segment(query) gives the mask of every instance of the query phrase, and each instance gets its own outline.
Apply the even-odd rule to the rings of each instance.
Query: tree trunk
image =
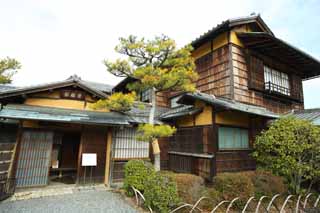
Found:
[[[160,171],[160,151],[159,147],[158,140],[150,141],[150,144],[151,142],[153,148],[154,162],[154,167],[156,171]],[[151,96],[152,101],[151,103],[152,105],[150,110],[149,119],[149,124],[154,125],[155,114],[156,110],[156,92],[155,88],[152,88],[152,98]]]

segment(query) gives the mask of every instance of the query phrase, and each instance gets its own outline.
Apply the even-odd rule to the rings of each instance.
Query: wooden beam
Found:
[[[110,173],[111,156],[112,139],[112,128],[110,128],[108,129],[107,138],[106,155],[105,173],[105,177],[104,184],[108,186],[110,185],[110,179],[109,181]]]

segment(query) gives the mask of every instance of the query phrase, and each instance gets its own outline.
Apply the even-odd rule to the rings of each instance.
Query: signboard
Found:
[[[83,153],[82,156],[82,166],[96,166],[97,164],[97,154],[95,153]]]

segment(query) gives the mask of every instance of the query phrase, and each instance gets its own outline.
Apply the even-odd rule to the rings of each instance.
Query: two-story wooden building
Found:
[[[254,15],[247,17],[227,20],[198,38],[192,42],[195,61],[199,79],[196,83],[198,92],[191,94],[183,94],[175,92],[157,93],[158,110],[156,122],[159,124],[164,122],[177,126],[177,132],[173,137],[160,139],[161,159],[161,168],[197,174],[209,179],[218,172],[255,169],[255,162],[250,156],[253,146],[255,136],[266,127],[269,121],[293,110],[304,110],[302,81],[320,76],[320,62],[304,52],[277,38],[259,16]],[[126,85],[133,79],[125,79],[113,88],[108,85],[89,82],[74,76],[64,81],[22,88],[13,88],[1,87],[0,96],[0,176],[15,178],[17,187],[39,186],[57,182],[83,183],[91,178],[96,182],[103,182],[107,184],[121,180],[123,176],[123,165],[130,159],[149,159],[149,144],[136,141],[135,127],[140,123],[146,123],[150,107],[147,102],[145,110],[134,107],[129,113],[123,114],[107,111],[94,111],[90,106],[96,101],[107,96],[114,91],[126,91]],[[83,154],[96,154],[98,164],[90,168],[83,165]],[[145,91],[140,95],[142,103],[150,101],[150,91]]]
[[[174,171],[195,173],[210,179],[215,173],[222,172],[255,169],[255,162],[250,156],[253,146],[255,136],[266,127],[269,121],[294,110],[304,110],[302,81],[320,76],[320,62],[311,56],[276,37],[259,15],[254,15],[246,17],[230,19],[213,28],[192,42],[194,49],[192,54],[195,59],[196,67],[200,79],[196,82],[198,92],[191,94],[181,94],[177,93],[157,94],[158,106],[170,106],[171,110],[161,115],[161,119],[177,126],[178,132],[171,138],[169,143],[160,143],[162,151],[161,157],[162,165]],[[127,79],[115,87],[115,91],[123,91]]]

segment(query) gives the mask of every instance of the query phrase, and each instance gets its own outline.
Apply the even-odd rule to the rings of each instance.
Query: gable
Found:
[[[57,89],[53,90],[33,93],[26,96],[23,102],[23,104],[35,106],[51,107],[71,109],[90,110],[93,103],[100,99],[96,96],[81,88],[69,87],[64,87]]]
[[[98,100],[109,96],[110,92],[106,92],[106,90],[109,85],[100,84],[81,80],[78,76],[73,76],[66,80],[45,84],[21,88],[14,89],[2,92],[0,92],[0,103],[5,105],[6,104],[24,104],[36,106],[53,107],[72,109],[77,109],[84,110],[91,109],[91,105]]]
[[[204,55],[209,52],[219,48],[229,42],[236,44],[241,46],[242,45],[240,41],[237,37],[235,33],[238,32],[264,32],[274,36],[272,31],[270,29],[265,23],[259,15],[255,15],[251,16],[226,20],[212,29],[202,35],[198,38],[194,40],[191,44],[194,48],[194,52],[193,57],[198,58]]]

